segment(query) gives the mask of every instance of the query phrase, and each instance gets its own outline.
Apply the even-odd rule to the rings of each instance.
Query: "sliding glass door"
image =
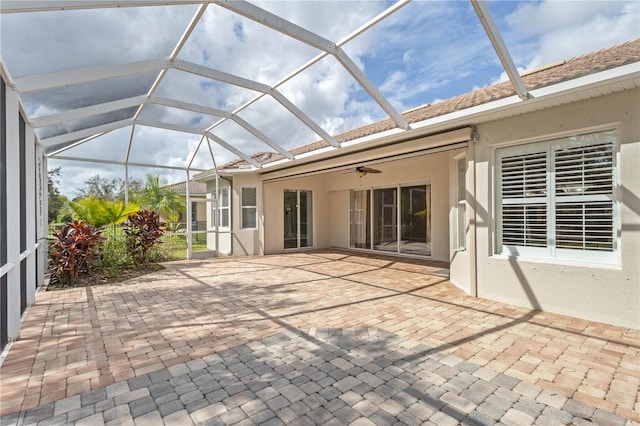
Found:
[[[284,190],[284,249],[293,249],[313,246],[313,218],[312,191],[294,190]]]
[[[398,226],[398,209],[397,188],[386,188],[384,189],[375,189],[373,192],[374,233],[373,238],[373,248],[376,250],[397,252]]]
[[[430,225],[430,186],[418,186],[402,187],[400,193],[400,237],[399,252],[403,253],[419,255],[430,255],[430,245],[428,240],[431,234]]]
[[[399,185],[394,187],[365,190],[355,190],[351,192],[350,203],[350,247],[355,248],[424,256],[431,256],[431,196],[430,185]]]

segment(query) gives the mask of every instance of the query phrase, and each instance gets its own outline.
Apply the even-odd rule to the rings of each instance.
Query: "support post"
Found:
[[[186,217],[185,219],[187,223],[187,258],[189,261],[192,257],[192,238],[193,234],[192,226],[193,228],[192,219],[192,211],[191,204],[189,183],[190,177],[190,173],[188,169],[186,171],[186,181],[185,185],[186,197]]]
[[[7,185],[6,216],[8,225],[6,230],[7,240],[7,263],[14,266],[7,274],[7,335],[9,340],[18,340],[20,333],[21,304],[20,285],[20,229],[23,224],[20,215],[20,189],[18,184]],[[6,176],[7,182],[20,182],[20,175],[19,130],[19,104],[18,95],[16,91],[7,86],[6,97],[6,151]]]
[[[28,123],[25,127],[25,164],[21,165],[25,168],[25,183],[26,193],[20,195],[26,198],[26,213],[24,218],[25,222],[22,226],[26,227],[26,249],[29,253],[26,259],[27,306],[29,306],[35,303],[36,278],[36,254],[37,246],[36,227],[36,195],[37,197],[35,174],[35,134],[33,129]]]

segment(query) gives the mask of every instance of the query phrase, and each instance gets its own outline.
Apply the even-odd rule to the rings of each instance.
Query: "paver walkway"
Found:
[[[587,424],[636,424],[639,420],[640,332],[468,297],[448,282],[442,265],[333,251],[271,256],[171,263],[167,269],[126,283],[37,294],[37,304],[30,309],[22,330],[22,340],[14,343],[1,369],[0,424],[105,424],[185,424],[282,423],[387,424],[400,423],[463,424]]]

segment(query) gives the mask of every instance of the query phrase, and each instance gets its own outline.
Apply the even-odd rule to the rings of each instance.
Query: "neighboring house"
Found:
[[[178,193],[184,198],[186,208],[178,212],[178,221],[181,225],[180,229],[185,230],[188,223],[191,223],[192,231],[202,231],[206,230],[207,218],[207,184],[190,180],[189,182],[189,198],[191,205],[190,213],[192,217],[188,220],[186,205],[187,199],[187,187],[185,181],[169,185],[164,186],[163,189],[168,189]],[[162,218],[166,221],[168,218]]]
[[[263,153],[253,156],[264,168],[253,171],[243,159],[212,170],[195,176],[196,180],[207,183],[211,194],[218,192],[216,214],[209,218],[209,226],[223,231],[216,236],[209,233],[209,248],[238,255],[256,255],[328,247],[423,258],[450,262],[450,281],[469,294],[513,304],[633,328],[640,328],[640,61],[640,39],[527,73],[522,77],[530,97],[522,101],[508,81],[403,113],[413,130],[401,132],[390,119],[336,136],[343,148],[333,149],[323,141],[290,151],[297,159],[284,162],[281,154]]]

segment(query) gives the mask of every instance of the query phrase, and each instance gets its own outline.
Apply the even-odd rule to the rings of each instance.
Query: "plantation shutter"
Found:
[[[617,261],[616,204],[614,194],[616,174],[616,130],[604,131],[579,135],[547,141],[501,148],[496,151],[497,237],[497,253],[514,256],[549,257],[573,260],[612,263]]]
[[[545,247],[547,243],[547,211],[546,204],[547,182],[547,151],[541,151],[528,154],[501,157],[501,173],[500,177],[502,202],[502,245],[530,247]]]
[[[555,235],[556,248],[603,251],[614,251],[613,196],[613,145],[610,141],[591,145],[563,148],[554,150],[556,209],[555,213],[556,229]]]

